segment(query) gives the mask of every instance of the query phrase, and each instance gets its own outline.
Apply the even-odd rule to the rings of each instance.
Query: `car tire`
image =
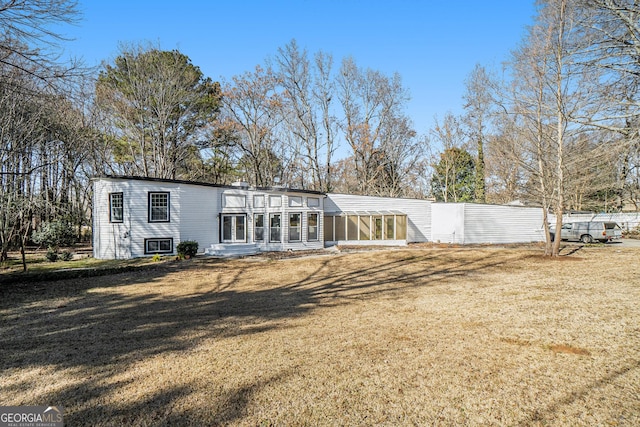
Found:
[[[580,239],[582,243],[588,244],[593,242],[593,239],[591,235],[587,234],[586,234],[582,236],[581,237]]]

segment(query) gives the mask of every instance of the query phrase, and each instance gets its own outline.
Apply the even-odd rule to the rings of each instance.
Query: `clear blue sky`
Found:
[[[534,0],[385,0],[211,0],[154,1],[148,0],[78,0],[83,17],[77,26],[65,29],[65,34],[75,40],[64,43],[67,55],[83,58],[87,65],[96,65],[117,55],[119,42],[156,42],[164,49],[177,49],[188,56],[208,76],[215,80],[226,79],[251,70],[293,39],[311,54],[320,50],[333,55],[336,68],[344,57],[352,56],[359,66],[379,70],[389,75],[398,71],[412,98],[406,110],[419,134],[427,133],[436,115],[441,119],[448,111],[460,113],[465,79],[478,62],[488,68],[499,69],[511,50],[517,47],[534,14]]]

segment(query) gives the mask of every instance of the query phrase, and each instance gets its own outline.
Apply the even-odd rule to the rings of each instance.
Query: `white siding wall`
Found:
[[[477,243],[520,243],[544,241],[543,224],[543,212],[541,208],[496,205],[464,204],[465,213],[464,236],[464,243],[472,244]]]
[[[180,192],[177,184],[147,181],[104,178],[94,181],[94,257],[101,259],[141,257],[146,255],[144,251],[144,240],[151,238],[172,238],[174,251],[180,239]],[[148,222],[148,192],[170,192],[170,222],[152,223]],[[109,193],[123,192],[123,223],[109,223]]]
[[[379,211],[401,211],[407,215],[407,242],[426,242],[430,240],[431,234],[431,208],[432,202],[427,200],[366,196],[338,194],[332,193],[327,195],[324,208],[325,212]]]
[[[432,241],[436,242],[462,244],[464,243],[464,204],[444,203],[433,203],[431,206],[431,218],[432,222],[431,229],[432,234],[431,237]]]
[[[180,224],[180,237],[182,241],[198,241],[198,252],[203,253],[206,248],[219,241],[219,222],[218,214],[220,210],[221,195],[222,191],[220,188],[205,186],[183,184],[179,184],[180,196],[180,209],[181,213]]]
[[[544,240],[543,228],[543,213],[540,208],[462,203],[433,203],[432,208],[432,241],[461,244],[538,242]]]

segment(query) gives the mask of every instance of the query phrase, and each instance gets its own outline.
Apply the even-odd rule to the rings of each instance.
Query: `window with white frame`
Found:
[[[265,215],[261,213],[259,214],[254,214],[254,241],[265,241]]]
[[[144,240],[145,250],[145,254],[150,254],[173,253],[173,238],[152,238]]]
[[[271,242],[281,242],[281,213],[272,213],[269,217],[269,233],[270,231],[269,240]]]
[[[269,207],[275,208],[276,207],[281,207],[282,205],[282,200],[281,196],[269,196]]]
[[[223,194],[223,208],[242,208],[246,207],[246,195],[228,194]]]
[[[307,213],[307,241],[318,241],[318,225],[319,213]]]
[[[148,222],[170,222],[170,194],[167,192],[149,192],[148,201]]]
[[[254,195],[253,202],[254,208],[264,208],[265,206],[265,200],[264,195]]]
[[[301,221],[302,213],[289,213],[289,242],[296,242],[301,241]]]
[[[288,200],[289,202],[289,206],[292,207],[302,207],[303,203],[303,201],[302,197],[298,196],[289,196]]]
[[[246,242],[246,215],[242,214],[222,214],[222,241],[226,243],[233,243]]]
[[[119,223],[123,222],[123,192],[109,194],[110,212],[110,222],[115,223]]]

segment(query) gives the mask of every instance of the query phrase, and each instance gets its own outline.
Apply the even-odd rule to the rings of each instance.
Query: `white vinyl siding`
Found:
[[[180,194],[178,184],[143,180],[133,180],[113,178],[101,178],[93,181],[94,195],[93,229],[94,243],[94,257],[101,259],[122,259],[149,256],[145,251],[145,239],[173,239],[174,243],[180,241]],[[149,193],[169,194],[168,205],[165,209],[165,214],[171,221],[149,222]],[[123,193],[123,220],[119,223],[110,223],[110,212],[109,193]]]
[[[464,244],[489,243],[497,244],[504,243],[514,243],[539,242],[544,240],[543,225],[543,213],[541,208],[467,203],[434,203],[432,207],[433,231],[433,240],[437,242]]]

